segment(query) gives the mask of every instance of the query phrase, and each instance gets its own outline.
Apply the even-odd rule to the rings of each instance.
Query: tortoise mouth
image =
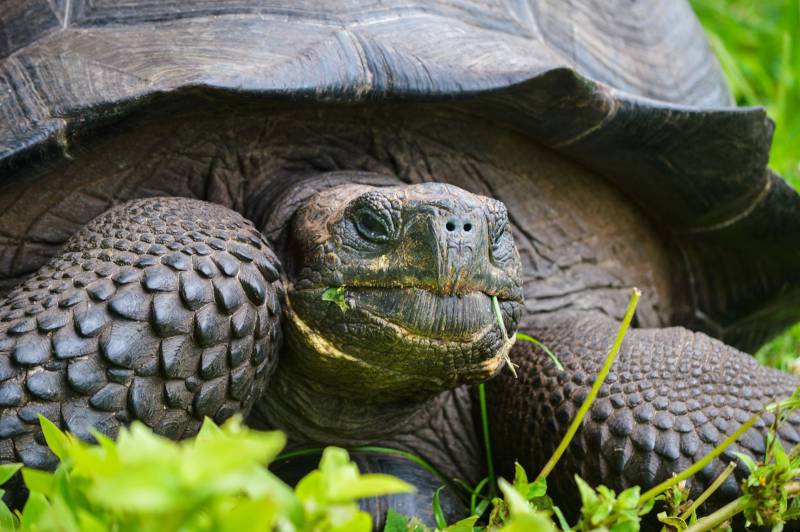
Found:
[[[346,287],[343,296],[343,302],[347,307],[346,311],[333,302],[321,300],[324,289],[303,289],[296,291],[306,298],[317,292],[320,305],[330,305],[328,312],[340,312],[344,314],[341,318],[347,321],[357,320],[356,316],[363,316],[371,321],[376,320],[389,324],[409,337],[418,337],[434,340],[462,342],[475,342],[493,327],[499,327],[499,322],[493,306],[492,295],[477,290],[460,295],[443,295],[418,287],[368,286]],[[516,331],[521,302],[498,296],[500,312],[507,335],[512,336]]]
[[[458,296],[439,295],[420,288],[357,288],[348,292],[349,300],[354,308],[383,319],[413,335],[434,339],[446,339],[460,341],[473,341],[478,336],[484,334],[487,328],[498,325],[491,297],[483,292],[473,292]],[[504,323],[508,329],[511,316],[504,316]]]
[[[288,318],[288,343],[294,362],[302,371],[328,375],[335,382],[341,382],[345,375],[356,376],[358,390],[379,388],[390,396],[408,398],[420,393],[441,391],[461,384],[482,382],[493,376],[502,366],[504,355],[512,345],[518,322],[522,314],[522,302],[515,300],[498,301],[506,334],[502,333],[493,306],[492,295],[476,291],[457,296],[440,295],[419,287],[372,286],[346,287],[337,301],[323,300],[326,287],[289,289],[286,294]]]

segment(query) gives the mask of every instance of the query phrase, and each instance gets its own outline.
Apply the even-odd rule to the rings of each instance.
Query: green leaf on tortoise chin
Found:
[[[338,287],[330,287],[325,290],[322,295],[322,300],[335,303],[342,311],[344,313],[350,308],[346,299],[346,289],[343,285]]]

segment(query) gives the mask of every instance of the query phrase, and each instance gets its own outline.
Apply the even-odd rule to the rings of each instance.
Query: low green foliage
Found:
[[[738,514],[742,513],[748,525],[769,526],[777,532],[789,521],[800,519],[800,460],[800,445],[785,453],[776,435],[777,425],[769,431],[767,456],[758,464],[746,455],[737,455],[750,470],[750,475],[741,483],[743,495],[717,511],[699,519],[695,514],[697,509],[722,483],[731,473],[736,464],[730,463],[722,473],[695,501],[691,500],[684,480],[665,483],[658,496],[646,498],[635,485],[618,494],[603,485],[593,488],[580,477],[575,478],[581,501],[579,521],[573,526],[568,525],[563,515],[547,494],[547,483],[541,478],[529,483],[525,470],[517,463],[513,484],[499,478],[498,485],[503,497],[492,498],[488,519],[483,526],[479,526],[483,511],[449,526],[437,519],[437,531],[507,532],[528,530],[584,532],[595,531],[620,532],[635,532],[640,530],[642,518],[651,512],[657,502],[666,508],[657,517],[665,526],[663,530],[695,532],[730,530],[731,520]],[[419,520],[390,512],[384,532],[432,532]],[[796,396],[770,409],[796,409],[799,400]],[[725,442],[712,452],[717,455],[731,442]]]
[[[172,530],[195,531],[368,531],[372,529],[371,517],[358,509],[357,498],[412,491],[411,485],[390,476],[375,474],[361,475],[344,450],[332,447],[325,449],[318,469],[303,477],[294,491],[265,468],[280,452],[287,440],[281,432],[259,432],[244,427],[239,418],[233,418],[219,428],[207,418],[196,438],[178,443],[156,435],[139,422],[121,431],[115,442],[96,432],[97,445],[91,445],[61,431],[45,418],[40,418],[47,444],[62,462],[54,473],[23,468],[22,475],[31,493],[22,512],[13,513],[0,503],[0,526],[2,530],[45,531],[155,531]],[[0,481],[7,481],[19,465],[0,466]]]
[[[387,514],[384,532],[431,532],[431,529],[425,525],[422,521],[415,517],[411,517],[403,515],[389,508]],[[477,517],[469,517],[448,526],[444,522],[441,528],[437,527],[436,531],[447,532],[473,532]]]
[[[548,521],[546,530],[556,530],[550,516],[554,516],[563,528],[568,526],[562,514],[547,494],[547,483],[545,478],[541,477],[530,483],[526,471],[519,463],[515,463],[515,475],[513,483],[509,484],[505,479],[499,479],[498,485],[504,497],[502,499],[495,497],[492,501],[492,507],[488,521],[488,530],[499,529],[505,530],[510,524],[521,526],[534,519],[539,523],[543,518]]]
[[[766,525],[775,526],[783,523],[789,507],[789,495],[786,488],[792,481],[800,476],[800,462],[798,458],[796,448],[792,450],[793,457],[786,453],[777,438],[771,433],[768,443],[767,457],[764,462],[757,464],[747,455],[737,453],[737,457],[746,464],[750,473],[749,477],[742,483],[742,500],[743,512],[748,522],[760,526]],[[797,512],[797,498],[792,499],[793,513]]]
[[[645,502],[641,501],[640,487],[636,486],[626,489],[617,495],[614,491],[602,485],[594,489],[576,475],[575,479],[579,490],[582,505],[580,520],[573,530],[581,532],[587,532],[595,530],[607,530],[611,532],[634,532],[639,530],[641,516],[650,512],[654,503],[653,499]]]
[[[762,347],[756,354],[756,358],[760,363],[797,374],[800,374],[800,324],[797,324],[785,333],[775,338]]]
[[[545,532],[557,530],[550,516],[557,511],[562,524],[567,526],[562,517],[546,494],[546,481],[542,479],[529,484],[525,470],[517,463],[515,478],[513,484],[501,479],[497,483],[503,497],[494,497],[488,523],[485,527],[478,526],[478,520],[483,512],[474,514],[449,526],[443,521],[444,517],[441,511],[437,511],[436,496],[434,500],[434,515],[437,523],[436,532],[456,532],[495,531],[509,532],[540,531]],[[405,516],[393,511],[389,511],[384,532],[431,532],[431,529],[416,518]]]
[[[722,484],[734,470],[737,462],[729,462],[723,471],[706,489],[703,493],[694,500],[690,499],[690,494],[685,480],[681,480],[666,490],[660,495],[654,498],[655,501],[662,501],[665,509],[657,514],[658,520],[676,530],[681,531],[696,523],[698,519],[697,510]]]
[[[555,531],[556,529],[550,517],[544,512],[535,508],[527,494],[523,493],[515,486],[500,478],[498,485],[504,496],[503,504],[508,510],[508,516],[503,518],[503,525],[498,529],[507,532],[525,532],[534,530],[544,532]]]

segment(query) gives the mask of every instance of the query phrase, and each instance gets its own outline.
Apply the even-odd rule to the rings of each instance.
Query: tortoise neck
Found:
[[[383,440],[407,429],[410,424],[418,423],[420,414],[427,412],[429,404],[438,396],[425,395],[415,400],[380,401],[380,393],[373,394],[373,398],[343,396],[341,388],[331,384],[321,383],[311,378],[290,364],[280,364],[264,395],[255,404],[251,416],[257,425],[283,430],[295,443],[319,443],[327,445],[354,446]]]

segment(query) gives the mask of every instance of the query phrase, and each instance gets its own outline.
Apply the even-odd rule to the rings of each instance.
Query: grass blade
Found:
[[[563,454],[576,433],[589,409],[597,396],[602,385],[619,351],[625,335],[629,327],[641,294],[639,288],[634,288],[629,303],[627,310],[619,329],[616,339],[589,393],[576,414],[565,435],[554,452],[537,477],[537,480],[547,477]]]
[[[694,511],[708,499],[730,475],[736,467],[736,462],[730,462],[723,471],[712,483],[681,515],[681,519],[686,520],[691,516]]]
[[[444,486],[440,486],[435,492],[433,498],[433,511],[436,524],[437,528],[442,530],[447,528],[447,522],[442,509],[440,501],[440,494]]]
[[[504,351],[503,355],[506,363],[515,378],[517,377],[515,366],[510,359],[509,354],[510,347],[506,347],[511,340],[509,339],[503,319],[497,296],[492,296],[492,302],[493,308],[504,342]]]
[[[490,494],[496,493],[496,478],[493,461],[493,457],[489,427],[488,413],[485,389],[485,385],[482,383],[478,386],[480,413],[483,437],[486,455],[486,459],[489,485],[490,489]]]
[[[560,362],[556,355],[545,345],[537,339],[533,337],[523,333],[517,333],[516,336],[518,340],[522,340],[533,344],[543,350],[554,363],[559,370],[560,371],[564,371],[563,365]]]

